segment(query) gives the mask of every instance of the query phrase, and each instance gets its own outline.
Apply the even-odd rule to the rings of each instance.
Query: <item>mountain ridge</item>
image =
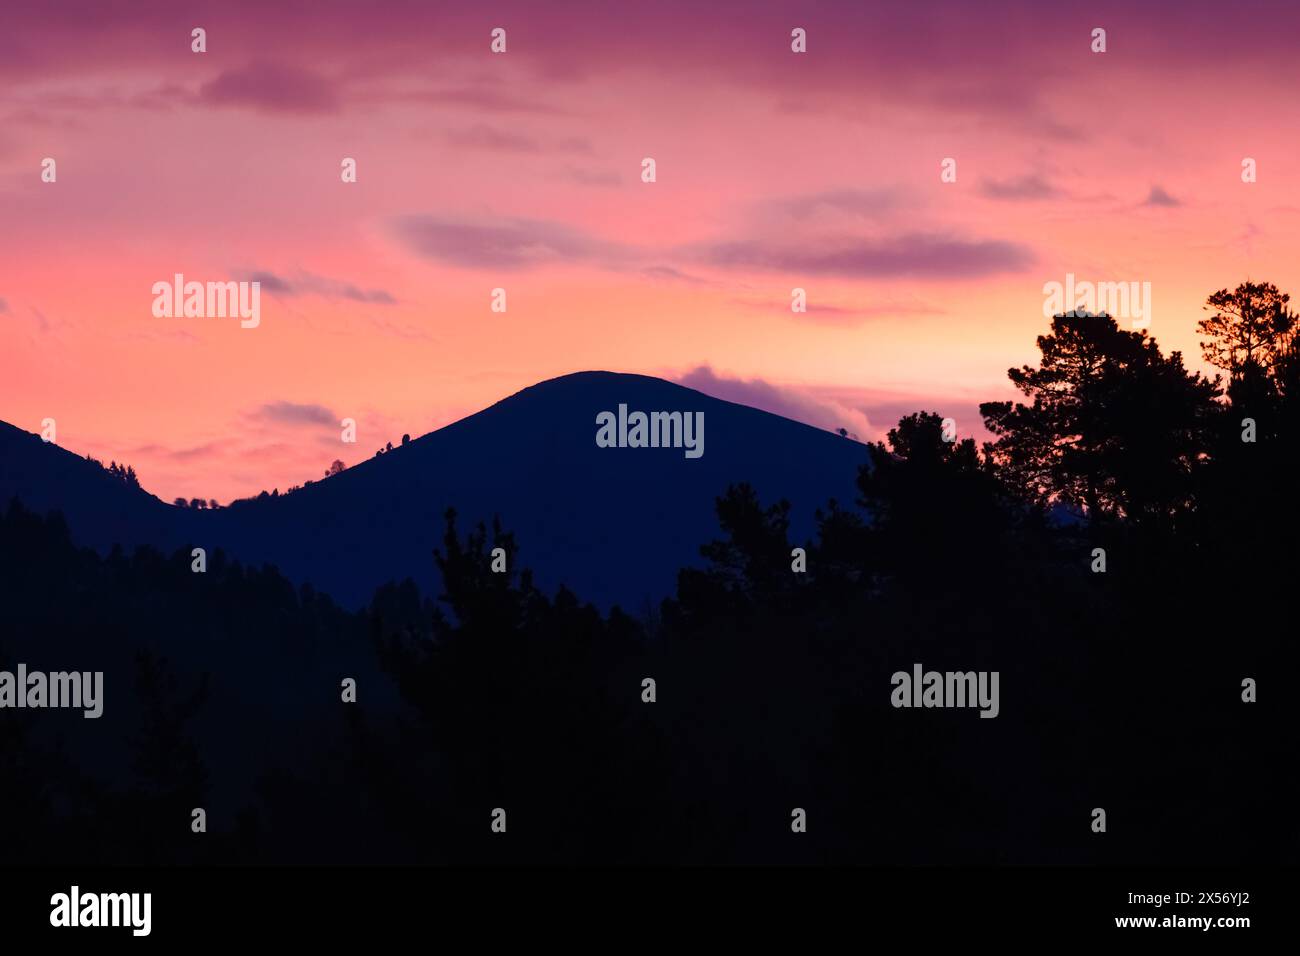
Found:
[[[7,425],[0,429],[0,496],[17,497],[30,509],[63,511],[75,540],[103,551],[114,545],[221,548],[244,563],[274,565],[297,583],[309,583],[346,606],[361,607],[384,582],[411,577],[430,594],[439,593],[432,553],[441,543],[446,509],[456,509],[461,529],[499,516],[504,529],[515,534],[520,552],[509,559],[532,569],[540,587],[549,592],[562,585],[601,607],[640,608],[672,593],[678,568],[698,562],[698,547],[718,535],[713,504],[731,483],[749,481],[765,503],[789,499],[794,541],[812,534],[814,512],[832,498],[852,502],[857,466],[867,460],[866,446],[827,431],[650,376],[599,370],[572,373],[538,382],[458,420],[289,494],[244,500],[213,512],[177,508],[140,489],[132,489],[71,451],[56,456],[39,437]],[[598,448],[596,416],[623,403],[633,410],[703,412],[705,425],[704,455],[690,460],[677,448]]]

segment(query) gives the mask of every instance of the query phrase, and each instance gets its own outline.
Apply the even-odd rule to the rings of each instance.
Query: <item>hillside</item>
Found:
[[[544,591],[565,584],[585,600],[635,611],[671,593],[678,567],[697,563],[699,546],[716,535],[714,502],[730,482],[749,481],[764,501],[791,500],[793,537],[799,541],[812,532],[814,511],[832,498],[852,502],[857,468],[866,458],[866,447],[831,433],[647,376],[586,371],[542,382],[475,414],[286,497],[256,500],[218,511],[182,511],[109,478],[88,462],[8,426],[0,432],[0,497],[18,496],[34,510],[62,509],[76,541],[104,550],[116,542],[174,547],[187,543],[223,549],[246,563],[272,563],[295,582],[309,582],[349,607],[361,606],[386,581],[412,576],[432,594],[437,585],[431,551],[440,543],[445,509],[456,508],[461,526],[498,516],[519,542],[518,562],[533,569]],[[690,459],[681,448],[601,448],[595,443],[597,413],[617,410],[622,403],[631,411],[704,412],[704,454]]]

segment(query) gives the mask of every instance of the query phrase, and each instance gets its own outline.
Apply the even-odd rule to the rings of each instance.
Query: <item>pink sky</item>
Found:
[[[1297,291],[1300,68],[1291,50],[1300,13],[1295,4],[914,4],[624,4],[368,5],[326,1],[309,4],[30,4],[10,9],[0,41],[0,418],[33,432],[52,416],[64,448],[130,463],[157,495],[229,499],[318,477],[335,457],[351,465],[406,432],[419,436],[544,378],[590,368],[649,373],[875,439],[907,409],[930,408],[956,417],[961,433],[977,432],[976,403],[1009,396],[1006,368],[1035,359],[1047,281],[1150,281],[1153,335],[1201,369],[1195,325],[1207,294],[1250,278]],[[198,281],[263,278],[261,322],[153,317],[151,285],[179,273]],[[809,314],[790,312],[790,289],[807,289]],[[358,444],[340,443],[341,418],[358,420]],[[490,30],[507,29],[507,53],[490,53]],[[206,28],[208,53],[191,53],[190,30]],[[792,28],[807,29],[808,53],[790,52]],[[342,158],[357,159],[358,183],[340,182]],[[491,289],[507,289],[508,312],[489,311]],[[1092,28],[1107,29],[1107,53],[1090,52]],[[658,182],[641,183],[641,158],[656,159]],[[957,183],[939,181],[944,157],[957,159]],[[1242,158],[1257,160],[1258,182],[1241,182]],[[43,158],[57,160],[57,183],[41,182]]]

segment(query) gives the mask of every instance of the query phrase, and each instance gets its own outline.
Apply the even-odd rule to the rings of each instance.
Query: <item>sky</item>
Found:
[[[1012,397],[1006,369],[1036,359],[1035,337],[1047,331],[1044,284],[1067,281],[1150,283],[1149,334],[1202,370],[1195,326],[1208,294],[1253,278],[1300,292],[1300,96],[1296,3],[694,3],[182,2],[70,3],[10,4],[0,34],[0,418],[34,433],[53,417],[61,447],[134,466],[144,486],[161,497],[235,498],[320,477],[335,458],[354,464],[405,433],[418,437],[548,377],[595,368],[655,375],[817,425],[877,440],[904,413],[925,408],[956,418],[959,434],[979,434],[978,402]],[[155,317],[153,286],[180,273],[189,281],[260,281],[260,324],[250,329],[227,317]],[[341,442],[342,419],[357,421],[357,444]],[[807,312],[791,311],[793,288],[806,290]],[[493,289],[506,290],[506,312],[492,312]],[[493,29],[505,29],[505,53],[491,51]],[[794,29],[806,31],[806,53],[791,50]],[[356,160],[356,182],[343,182],[343,159]],[[205,30],[206,52],[192,51],[194,28]],[[655,160],[655,182],[643,182],[644,159]],[[1255,182],[1243,182],[1243,160],[1254,159]],[[55,182],[43,181],[44,160],[55,160]]]

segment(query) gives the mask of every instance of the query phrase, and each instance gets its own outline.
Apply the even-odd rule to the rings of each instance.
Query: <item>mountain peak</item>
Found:
[[[431,595],[439,592],[431,553],[441,540],[445,511],[455,508],[463,526],[499,518],[519,543],[518,567],[530,566],[546,591],[565,584],[583,599],[637,609],[672,593],[677,568],[698,563],[699,547],[718,535],[714,502],[732,483],[749,482],[764,501],[790,500],[792,535],[798,540],[814,531],[814,511],[830,499],[853,500],[857,469],[866,459],[866,448],[832,433],[649,376],[607,371],[582,371],[539,382],[465,418],[292,494],[250,501],[215,511],[179,510],[103,476],[103,471],[69,453],[54,455],[34,436],[22,442],[6,432],[0,491],[38,510],[62,509],[77,542],[104,549],[116,543],[177,547],[190,542],[224,550],[247,563],[272,563],[297,582],[308,582],[350,606],[360,606],[384,583],[412,576]],[[620,404],[629,411],[698,413],[707,436],[699,457],[688,457],[680,447],[602,447],[597,441],[597,415],[618,412]]]

